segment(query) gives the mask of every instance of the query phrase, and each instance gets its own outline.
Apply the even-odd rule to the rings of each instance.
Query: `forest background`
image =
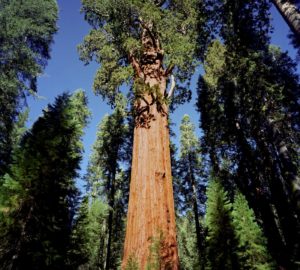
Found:
[[[95,74],[98,68],[98,63],[92,62],[86,66],[79,58],[77,47],[81,42],[90,29],[90,27],[84,19],[84,15],[80,13],[81,5],[80,0],[58,0],[59,10],[58,31],[54,37],[54,43],[51,50],[51,58],[46,66],[44,74],[38,78],[38,94],[41,98],[28,97],[28,104],[30,111],[28,124],[29,128],[41,113],[48,103],[53,103],[56,96],[66,91],[72,92],[77,89],[84,89],[88,97],[89,107],[92,113],[92,117],[86,129],[83,138],[84,148],[85,150],[81,164],[81,175],[84,175],[86,170],[92,145],[95,141],[96,137],[97,126],[105,114],[111,112],[111,108],[101,97],[94,94],[92,86]],[[174,124],[173,129],[176,136],[171,139],[178,145],[179,141],[179,124],[184,114],[188,114],[195,125],[197,136],[201,137],[201,131],[199,128],[199,113],[195,110],[196,89],[197,79],[202,70],[199,66],[196,73],[193,77],[191,84],[191,89],[193,92],[191,102],[180,106],[171,114],[171,118]],[[271,43],[280,47],[283,51],[287,51],[291,58],[295,59],[296,55],[296,51],[287,37],[290,30],[274,6],[272,6],[271,13],[273,19],[272,24],[274,28],[274,32],[271,36]],[[81,187],[82,183],[79,177],[78,182]]]
[[[26,110],[14,124],[9,142],[3,143],[12,154],[3,159],[0,195],[1,219],[0,233],[4,240],[0,246],[0,263],[4,262],[4,269],[22,269],[24,263],[37,269],[99,269],[115,269],[121,266],[123,241],[132,148],[133,117],[124,110],[125,102],[120,95],[112,94],[114,110],[104,101],[93,93],[93,82],[108,95],[115,91],[114,84],[120,82],[127,70],[122,68],[115,82],[104,73],[95,74],[101,61],[102,53],[110,60],[115,49],[106,34],[99,38],[94,30],[90,36],[86,36],[90,29],[85,19],[93,25],[94,16],[100,16],[96,6],[88,6],[94,1],[84,0],[85,17],[80,13],[81,5],[80,1],[58,1],[59,12],[58,29],[48,55],[48,48],[55,30],[56,9],[54,1],[44,1],[42,5],[53,5],[49,12],[28,0],[24,9],[22,1],[11,2],[3,0],[0,4],[4,7],[11,5],[7,10],[32,22],[43,20],[44,24],[23,25],[30,35],[23,37],[21,21],[17,19],[13,25],[3,11],[0,18],[7,24],[2,33],[2,98],[6,99],[5,90],[27,89],[33,94],[25,99],[30,114],[26,124],[28,131],[23,136]],[[182,269],[239,269],[271,269],[275,269],[275,264],[267,250],[269,247],[278,265],[291,269],[290,265],[299,265],[299,225],[293,203],[298,202],[292,191],[298,196],[298,139],[299,121],[298,68],[294,69],[292,61],[273,46],[268,51],[265,25],[268,5],[258,1],[246,3],[207,1],[217,7],[221,2],[226,6],[221,34],[228,49],[214,41],[205,53],[204,69],[199,64],[191,80],[192,100],[171,113],[171,140],[176,144],[171,144],[173,182],[177,215],[178,243]],[[270,43],[276,45],[295,59],[296,53],[287,37],[289,30],[273,6],[271,12],[273,29]],[[154,238],[149,250],[147,269],[164,269],[157,253],[163,240]],[[90,62],[94,46],[100,50],[100,61],[85,66],[83,62]],[[244,16],[248,20],[245,28],[254,32],[248,34],[239,30],[238,18],[243,20]],[[99,2],[114,19],[118,21],[109,1]],[[31,55],[34,62],[44,66],[49,58],[44,72],[35,79],[39,69],[29,60]],[[136,269],[135,261],[130,257],[125,259],[126,269]],[[187,18],[185,8],[199,13],[188,0],[182,10]],[[172,44],[172,49],[185,52],[184,44]],[[157,109],[165,101],[155,91]],[[251,48],[266,49],[261,59]],[[243,41],[249,51],[249,59],[243,57]],[[131,3],[147,10],[145,1]],[[141,117],[136,126],[148,127]],[[175,28],[181,35],[186,35],[186,28]],[[77,48],[85,36],[85,42],[80,46],[81,62]],[[24,72],[16,70],[23,65],[29,69]],[[180,9],[182,3],[173,6],[171,1],[170,8]],[[26,48],[27,44],[38,53],[33,54]],[[179,54],[179,63],[189,61]],[[152,31],[138,18],[142,28]],[[236,7],[244,7],[243,13],[236,12]],[[15,35],[17,42],[5,41]],[[1,105],[3,111],[13,108],[13,102],[12,107]],[[155,9],[164,2],[154,1]],[[134,67],[134,58],[130,52],[129,58]],[[140,92],[134,92],[137,104]],[[119,30],[111,40],[118,40]],[[256,212],[256,219],[246,200]],[[64,245],[57,241],[61,237],[65,239]],[[85,89],[87,101],[84,94],[76,89]],[[214,21],[213,14],[208,15],[210,22]],[[14,25],[18,31],[7,31]],[[193,69],[193,65],[186,65],[187,71]],[[8,129],[13,126],[10,121],[6,121]],[[263,227],[268,244],[259,226]],[[245,122],[248,130],[240,129]],[[203,150],[198,146],[201,137]],[[101,43],[106,37],[107,47]],[[123,16],[132,23],[127,13]],[[126,93],[126,86],[122,86],[121,91]],[[40,13],[42,17],[34,16],[34,12]],[[138,91],[138,82],[132,91]],[[245,137],[244,132],[249,132],[250,138]],[[74,178],[80,192],[74,186]],[[94,239],[98,239],[98,244],[94,246]],[[177,93],[184,88],[178,86]],[[197,89],[199,95],[196,107]],[[239,191],[243,192],[247,199]]]

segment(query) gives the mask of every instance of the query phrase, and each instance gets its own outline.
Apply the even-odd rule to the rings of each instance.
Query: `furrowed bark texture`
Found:
[[[276,7],[286,22],[289,26],[292,32],[297,35],[298,38],[300,38],[300,13],[297,7],[290,1],[276,0],[272,0],[273,3]]]
[[[125,243],[124,248],[124,255],[122,265],[122,269],[126,269],[127,263],[130,258],[138,263],[140,270],[145,270],[148,263],[153,263],[153,254],[151,255],[150,249],[159,240],[158,250],[154,251],[159,255],[157,263],[157,269],[179,269],[179,264],[176,237],[176,229],[170,157],[169,136],[167,110],[167,106],[157,101],[156,98],[160,95],[164,96],[165,94],[168,71],[164,71],[162,67],[163,53],[159,45],[158,41],[151,33],[151,29],[147,26],[144,30],[142,42],[143,42],[144,52],[139,62],[132,57],[131,62],[135,70],[136,75],[136,79],[142,80],[147,87],[156,88],[160,94],[154,94],[146,93],[139,99],[137,99],[135,107],[136,117],[136,124],[134,132],[134,139],[132,169],[130,188],[130,193]]]

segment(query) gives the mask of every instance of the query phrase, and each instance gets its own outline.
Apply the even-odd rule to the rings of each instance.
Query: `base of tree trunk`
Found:
[[[138,269],[142,270],[149,266],[153,269],[179,269],[179,263],[176,236],[176,229],[170,157],[169,138],[168,120],[165,114],[158,112],[152,107],[151,118],[148,128],[137,126],[134,131],[134,141],[132,171],[130,190],[129,206],[127,220],[127,226],[122,269],[132,269],[132,264],[138,265]]]

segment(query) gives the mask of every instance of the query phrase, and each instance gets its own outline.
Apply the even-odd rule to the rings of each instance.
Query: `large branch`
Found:
[[[148,34],[152,41],[153,45],[155,48],[156,49],[160,50],[160,44],[159,39],[154,36],[152,29],[153,26],[151,22],[150,27],[147,23],[146,24],[140,16],[138,19],[138,20],[141,26]]]
[[[133,68],[135,72],[138,77],[144,79],[144,75],[141,68],[139,63],[135,58],[132,53],[130,53],[129,58],[130,61]]]
[[[167,98],[171,98],[173,95],[176,83],[175,84],[175,79],[173,75],[171,75],[171,84],[170,89],[168,93]]]

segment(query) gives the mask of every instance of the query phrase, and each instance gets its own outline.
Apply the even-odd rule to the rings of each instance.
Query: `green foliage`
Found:
[[[203,204],[204,195],[203,168],[201,160],[201,152],[200,143],[198,139],[195,134],[195,128],[190,119],[189,115],[184,115],[181,122],[180,129],[180,150],[179,159],[175,162],[174,171],[174,175],[177,179],[175,183],[175,187],[177,195],[181,197],[178,207],[183,212],[188,210],[193,209],[195,201],[198,208],[197,212],[199,215],[204,213],[204,207],[200,205],[200,197]]]
[[[26,111],[20,113],[18,116],[17,120],[14,124],[14,125],[11,136],[12,140],[12,145],[13,145],[12,149],[14,149],[11,151],[17,151],[13,148],[17,148],[19,145],[21,141],[22,137],[25,133],[27,131],[26,122],[28,119],[29,113],[29,109],[24,110]]]
[[[197,248],[197,240],[196,236],[194,232],[196,230],[195,228],[194,215],[190,212],[185,215],[185,216],[181,217],[177,217],[176,221],[177,225],[178,243],[178,247],[180,263],[180,269],[185,270],[200,269],[199,260],[202,265],[204,262],[204,254],[200,254],[201,257],[199,257],[199,252]],[[203,244],[204,247],[204,243]]]
[[[94,143],[86,177],[85,177],[89,187],[98,189],[98,192],[106,192],[105,187],[111,185],[104,183],[110,180],[108,179],[113,173],[116,175],[119,169],[119,161],[121,161],[125,155],[124,151],[122,147],[125,142],[125,137],[128,131],[128,127],[125,123],[126,111],[126,100],[120,93],[116,99],[116,104],[114,112],[110,115],[105,115],[98,127],[96,142]]]
[[[240,269],[258,269],[263,270],[276,269],[275,265],[267,249],[267,241],[264,235],[262,230],[256,222],[254,213],[252,209],[250,208],[246,199],[240,192],[235,194],[232,213],[232,222],[234,227],[235,233],[236,238],[238,243],[236,253],[239,261]]]
[[[164,246],[164,236],[162,232],[161,232],[154,236],[152,237],[150,246],[149,247],[149,254],[147,259],[146,270],[157,270],[162,269],[162,265],[161,259],[162,261],[161,253]]]
[[[201,114],[201,124],[204,134],[202,146],[203,152],[209,155],[214,172],[219,177],[229,190],[236,186],[241,190],[255,211],[256,216],[262,217],[262,226],[279,263],[290,269],[289,262],[299,255],[299,200],[299,191],[297,187],[299,182],[299,157],[296,153],[299,145],[299,129],[295,123],[299,120],[299,79],[295,69],[295,64],[287,55],[274,46],[269,46],[267,31],[269,24],[268,20],[256,20],[257,16],[261,18],[266,17],[268,13],[266,1],[237,1],[235,5],[230,2],[220,2],[220,8],[224,10],[224,15],[220,20],[222,28],[221,34],[225,45],[218,41],[214,41],[207,51],[204,65],[205,73],[199,80],[198,88],[199,92],[198,107]],[[225,171],[221,166],[224,160],[228,161]],[[237,23],[247,19],[249,23]],[[250,31],[241,31],[245,27]],[[246,33],[249,37],[243,38]],[[262,9],[257,8],[263,4]]]
[[[208,234],[206,241],[207,245],[207,258],[206,269],[267,269],[269,270],[277,268],[269,253],[267,247],[267,241],[262,230],[257,223],[253,210],[249,206],[245,197],[239,192],[236,193],[232,205],[228,199],[228,195],[218,180],[212,180],[209,185],[207,192],[207,206],[206,223]]]
[[[215,1],[205,0],[204,4],[207,10],[209,21],[211,31],[223,39],[227,47],[234,50],[238,50],[243,53],[247,50],[265,50],[269,43],[270,21],[270,1],[265,0],[259,1],[241,0],[231,1],[217,0]]]
[[[180,129],[180,157],[182,158],[186,157],[190,155],[198,155],[198,156],[194,158],[197,158],[198,166],[197,165],[194,167],[200,167],[200,158],[199,154],[200,152],[199,141],[195,135],[195,128],[193,124],[191,122],[189,115],[185,114],[182,119]]]
[[[139,270],[139,265],[137,260],[135,256],[130,256],[128,259],[127,266],[126,264],[125,270]]]
[[[15,122],[21,108],[24,97],[32,91],[36,92],[36,79],[42,73],[47,61],[50,57],[49,51],[49,47],[52,41],[53,35],[56,31],[56,23],[58,10],[57,5],[55,0],[44,0],[37,2],[33,0],[25,0],[27,1],[15,0],[10,1],[4,0],[0,0],[0,22],[1,26],[0,33],[0,176],[5,173],[11,160],[11,133]]]
[[[101,269],[105,261],[105,254],[103,251],[104,246],[107,239],[106,232],[106,220],[108,213],[108,205],[95,198],[86,196],[82,200],[73,228],[71,245],[68,256],[70,269]]]
[[[125,98],[120,94],[116,97],[115,108],[112,114],[104,117],[99,125],[96,140],[94,144],[92,153],[85,178],[87,182],[88,188],[96,198],[101,198],[108,206],[108,214],[105,220],[105,225],[106,229],[105,234],[106,239],[105,243],[102,247],[102,252],[106,267],[105,269],[115,269],[119,266],[121,259],[125,226],[124,227],[125,210],[127,206],[127,199],[128,185],[127,176],[121,168],[121,162],[127,157],[126,148],[126,138],[129,134],[129,129],[125,122],[125,118],[127,114],[126,107],[127,103]],[[100,269],[104,269],[102,265]]]
[[[81,141],[81,137],[89,115],[86,98],[82,91],[78,91],[71,96],[65,94],[57,98],[54,105],[49,105],[40,118],[36,121],[31,129],[23,136],[19,147],[15,149],[13,162],[8,173],[3,178],[3,184],[0,188],[1,229],[0,258],[1,264],[6,269],[43,269],[47,268],[56,269],[61,269],[65,267],[65,258],[70,238],[70,229],[72,220],[71,213],[75,206],[75,201],[78,194],[74,181],[78,171],[83,149]]]
[[[110,102],[114,102],[114,98],[119,89],[119,86],[124,83],[131,83],[133,76],[133,70],[130,64],[130,57],[133,56],[137,59],[141,58],[144,49],[141,45],[141,40],[143,29],[142,24],[151,25],[154,37],[158,38],[164,51],[164,63],[166,67],[172,64],[175,65],[175,76],[179,81],[184,82],[190,78],[194,71],[197,62],[196,54],[198,45],[196,41],[198,33],[197,28],[201,23],[199,20],[199,11],[202,2],[198,0],[186,1],[154,1],[150,0],[144,1],[136,0],[108,1],[82,0],[83,6],[82,11],[84,12],[86,20],[92,25],[93,29],[85,38],[84,42],[79,47],[80,54],[82,60],[88,63],[94,59],[101,64],[94,81],[94,88],[95,92],[107,98]]]
[[[204,179],[203,170],[203,165],[200,157],[201,153],[200,143],[195,134],[195,128],[188,115],[184,115],[181,122],[180,129],[180,153],[178,161],[176,161],[173,167],[174,186],[177,210],[182,219],[181,226],[183,226],[181,232],[182,241],[189,245],[185,247],[183,243],[179,243],[180,252],[184,254],[181,260],[183,262],[186,269],[193,269],[192,266],[198,268],[200,267],[200,261],[203,261],[204,249],[204,234],[203,227],[200,222],[200,216],[203,216],[205,211],[205,188],[206,184]],[[184,231],[184,227],[188,219],[194,225],[188,224],[193,229],[186,232]],[[193,249],[191,246],[193,242]]]
[[[208,230],[208,234],[206,240],[206,247],[207,261],[205,269],[211,269],[215,270],[220,269],[238,269],[237,264],[237,259],[234,252],[235,242],[234,235],[234,231],[231,220],[231,212],[232,206],[227,197],[227,193],[222,186],[219,180],[214,179],[210,179],[209,185],[207,189],[207,208],[205,220],[205,223]]]

